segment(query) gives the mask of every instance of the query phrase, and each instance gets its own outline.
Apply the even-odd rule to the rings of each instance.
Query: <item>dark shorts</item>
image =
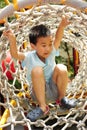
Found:
[[[47,83],[46,82],[46,86],[45,96],[46,94],[45,98],[46,96],[46,101],[49,102],[55,102],[58,98],[58,91],[57,87],[53,81],[51,77],[49,84]],[[57,64],[57,65],[60,70],[64,70],[67,71],[67,67],[65,65],[61,64]],[[32,90],[31,96],[34,101],[37,101],[35,95],[33,91]]]

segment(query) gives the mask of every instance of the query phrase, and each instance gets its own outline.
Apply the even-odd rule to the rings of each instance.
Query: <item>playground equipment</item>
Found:
[[[29,94],[30,92],[29,86],[25,77],[26,75],[26,69],[22,70],[20,65],[19,62],[14,59],[12,59],[14,62],[16,72],[14,74],[12,71],[12,75],[14,79],[12,84],[9,83],[7,78],[6,77],[6,73],[9,67],[8,67],[3,73],[1,63],[0,66],[0,91],[4,97],[5,99],[5,103],[0,102],[0,106],[3,106],[5,109],[0,121],[0,130],[9,126],[11,126],[11,130],[14,130],[15,126],[15,125],[19,124],[23,126],[27,126],[29,130],[31,130],[31,126],[34,125],[38,127],[43,127],[44,130],[52,130],[56,127],[59,129],[59,126],[63,127],[61,128],[60,129],[65,130],[69,128],[70,130],[74,125],[74,129],[82,130],[80,129],[86,130],[87,128],[87,74],[87,16],[86,14],[81,12],[83,10],[87,7],[87,3],[79,0],[77,1],[72,0],[70,1],[67,0],[62,2],[66,3],[70,6],[62,5],[55,5],[47,4],[47,3],[51,2],[53,3],[53,1],[49,0],[43,2],[42,0],[41,4],[47,1],[46,5],[38,6],[36,5],[37,1],[22,0],[20,1],[16,1],[15,6],[14,6],[14,4],[10,4],[6,7],[0,12],[0,19],[2,19],[11,15],[10,12],[18,15],[21,16],[17,19],[12,20],[9,24],[8,20],[4,26],[0,28],[0,31],[3,31],[5,29],[12,28],[16,36],[17,40],[18,49],[20,49],[20,47],[23,52],[30,50],[28,35],[29,29],[33,26],[37,24],[42,23],[46,24],[51,28],[53,36],[54,36],[56,29],[59,24],[62,15],[68,15],[68,16],[72,23],[65,29],[64,36],[62,40],[62,42],[66,42],[78,51],[80,63],[77,75],[75,77],[69,84],[68,88],[67,89],[67,97],[71,98],[77,98],[79,102],[78,107],[65,112],[65,111],[60,109],[59,107],[54,104],[49,104],[50,108],[50,112],[48,116],[44,119],[38,120],[37,121],[32,123],[32,122],[27,119],[26,118],[26,113],[32,109],[32,107],[37,104],[32,105],[33,103],[31,99]],[[6,57],[6,53],[9,47],[9,43],[6,38],[2,35],[0,39],[0,61],[1,61]],[[14,11],[22,8],[29,4],[35,4],[32,8],[26,11],[22,12]],[[15,88],[15,81],[18,80],[21,84],[21,88],[19,89]],[[50,125],[49,122],[53,120],[57,120],[55,122]],[[22,44],[22,43],[27,45],[25,45],[25,50]],[[14,7],[18,4],[18,9]],[[57,0],[58,3],[62,3],[60,2],[62,1]],[[69,7],[72,6],[76,8]]]
[[[35,4],[39,5],[37,4],[45,4],[49,3],[53,4],[51,3],[56,4],[63,4],[74,7],[75,8],[82,10],[86,10],[87,6],[87,2],[80,0],[75,1],[77,0],[31,0],[33,1],[29,0],[25,0],[27,1],[22,0],[18,0],[17,2],[17,0],[13,0],[13,3],[15,4],[10,4],[8,1],[8,0],[5,2],[9,5],[2,9],[2,11],[0,13],[0,19],[2,19],[8,16],[12,15],[15,10],[18,10],[22,8],[27,7],[27,5],[31,5]]]
[[[9,80],[13,80],[13,78],[11,74],[11,70],[14,74],[15,72],[14,63],[13,63],[11,59],[12,59],[11,56],[10,52],[7,52],[6,57],[3,61],[2,59],[2,64],[1,62],[3,71],[4,73],[6,70],[6,64],[8,67],[8,64],[10,64],[9,69],[6,73],[6,75],[8,79]],[[10,63],[10,61],[11,61],[11,62]]]

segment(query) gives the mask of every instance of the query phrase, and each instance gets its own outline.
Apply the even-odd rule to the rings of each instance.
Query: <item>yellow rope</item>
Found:
[[[18,9],[18,1],[17,0],[13,0],[14,7],[17,11]]]
[[[7,120],[10,115],[10,113],[9,109],[6,109],[3,114],[0,120],[0,125],[4,125],[5,124]],[[17,104],[15,100],[11,100],[10,104],[14,106],[15,108]],[[17,95],[18,97],[22,97],[23,96],[23,92],[19,92]],[[24,85],[24,89],[26,90],[27,86],[28,85]],[[29,93],[26,91],[27,96],[30,97]],[[0,130],[3,130],[1,127]]]
[[[42,1],[43,0],[37,0],[37,4],[40,5],[41,5]]]
[[[37,0],[37,4],[40,5],[41,5],[42,1],[43,0]],[[66,0],[60,0],[61,5],[62,4],[66,4],[65,3]]]
[[[61,0],[61,4],[65,4],[65,1],[67,0]]]
[[[87,15],[87,8],[84,9],[84,10]]]
[[[10,3],[9,0],[4,0],[7,5],[11,4]]]
[[[7,120],[10,115],[10,113],[9,109],[6,109],[4,113],[1,118],[0,123],[0,125],[4,125],[5,124]],[[15,107],[16,106],[16,102],[17,101],[13,100],[9,103]],[[16,96],[21,97],[22,95],[22,93],[21,92]],[[3,130],[1,127],[0,130]]]

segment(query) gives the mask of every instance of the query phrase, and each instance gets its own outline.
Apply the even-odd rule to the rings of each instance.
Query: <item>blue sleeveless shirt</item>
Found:
[[[34,51],[30,51],[25,53],[25,58],[22,62],[22,67],[26,67],[27,71],[27,72],[26,76],[28,81],[31,86],[32,83],[31,76],[31,72],[33,68],[39,66],[43,68],[45,80],[48,84],[49,82],[49,81],[52,76],[56,63],[55,62],[55,58],[56,54],[59,55],[57,53],[59,52],[55,50],[55,49],[54,47],[51,53],[47,59],[46,59],[45,63],[39,59],[39,57],[37,55],[35,49]]]

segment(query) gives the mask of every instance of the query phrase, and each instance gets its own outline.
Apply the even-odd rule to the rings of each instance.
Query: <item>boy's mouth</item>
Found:
[[[49,53],[44,53],[44,55],[49,55]]]

